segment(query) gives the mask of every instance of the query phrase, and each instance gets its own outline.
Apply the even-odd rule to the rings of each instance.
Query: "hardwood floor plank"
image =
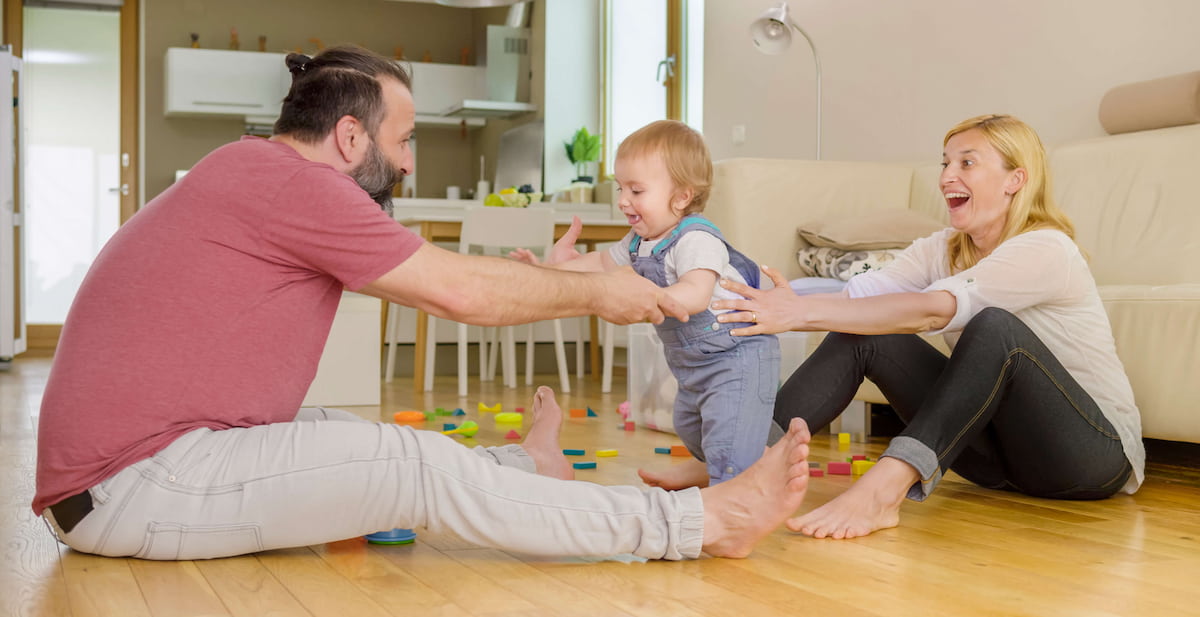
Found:
[[[147,604],[133,575],[130,565],[131,560],[106,558],[77,552],[64,546],[60,554],[72,616],[79,617],[147,617],[153,614]]]
[[[41,519],[33,515],[27,505],[0,507],[0,529],[4,534],[3,561],[0,565],[0,614],[8,616],[63,615],[71,614],[59,558],[57,541],[45,527]]]
[[[251,555],[223,559],[203,560],[193,562],[232,617],[308,617],[312,615],[299,602],[263,565],[257,557]]]
[[[373,546],[358,538],[312,548],[334,571],[355,585],[368,597],[392,615],[418,617],[465,617],[471,614],[447,598],[395,564],[388,557],[389,553],[410,551],[411,546]]]
[[[506,586],[473,574],[471,570],[440,551],[419,541],[411,545],[394,548],[402,550],[382,550],[378,552],[409,575],[473,616],[497,613],[518,613],[537,610],[536,606],[510,590]]]
[[[193,561],[174,562],[139,560],[127,561],[151,612],[156,617],[230,617],[230,612],[226,609],[218,596]]]
[[[263,565],[305,609],[315,617],[340,617],[351,615],[358,617],[383,617],[390,614],[349,581],[337,573],[308,548],[295,548],[261,553],[256,556]]]

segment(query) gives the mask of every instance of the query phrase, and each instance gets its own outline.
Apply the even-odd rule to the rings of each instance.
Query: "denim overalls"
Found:
[[[655,328],[663,344],[667,363],[679,384],[673,417],[675,431],[689,450],[698,460],[705,461],[713,484],[728,480],[747,468],[762,455],[773,416],[773,407],[780,376],[780,348],[775,335],[735,337],[729,331],[749,324],[718,323],[708,309],[691,316],[687,323],[669,317]],[[634,270],[663,288],[668,286],[664,258],[683,235],[689,233],[709,233],[726,243],[731,263],[751,287],[758,287],[760,278],[757,265],[727,243],[719,230],[702,216],[690,215],[683,218],[669,236],[654,247],[648,257],[637,255],[642,238],[634,234],[629,249]]]

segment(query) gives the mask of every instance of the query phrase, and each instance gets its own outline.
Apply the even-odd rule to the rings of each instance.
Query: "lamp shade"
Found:
[[[785,1],[778,6],[770,8],[751,24],[750,31],[753,42],[758,50],[769,55],[775,55],[784,52],[791,44],[791,32],[788,6]]]

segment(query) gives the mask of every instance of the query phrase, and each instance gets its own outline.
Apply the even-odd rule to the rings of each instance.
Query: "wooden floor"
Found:
[[[978,489],[952,476],[928,502],[903,506],[901,527],[851,541],[815,540],[777,530],[749,559],[645,563],[629,557],[607,560],[539,559],[469,546],[456,539],[420,530],[414,546],[369,546],[360,539],[228,559],[170,563],[94,557],[60,547],[28,506],[33,491],[36,415],[51,360],[20,359],[0,375],[0,532],[4,560],[0,567],[0,611],[1,615],[226,616],[482,616],[523,615],[754,616],[764,615],[875,616],[981,615],[1128,616],[1200,615],[1200,491],[1194,470],[1153,467],[1141,493],[1097,502],[1055,502]],[[637,466],[671,464],[671,458],[653,454],[653,447],[677,443],[672,435],[645,430],[622,432],[614,411],[622,395],[600,395],[598,383],[576,382],[576,393],[561,398],[565,408],[591,406],[600,418],[566,421],[563,447],[620,449],[620,457],[599,459],[598,470],[578,472],[578,478],[605,484],[636,483]],[[409,381],[398,380],[385,389],[383,406],[353,409],[365,417],[389,419],[393,410],[461,406],[447,377],[432,396],[413,397]],[[529,403],[531,388],[477,390],[467,404],[502,402],[506,408]],[[814,440],[814,460],[840,459],[851,453],[879,454],[883,440],[839,451],[826,434]],[[805,509],[829,500],[854,481],[847,477],[813,478]],[[486,418],[476,443],[503,443],[502,433]]]

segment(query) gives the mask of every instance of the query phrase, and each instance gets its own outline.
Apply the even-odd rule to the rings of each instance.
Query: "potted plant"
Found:
[[[591,135],[585,126],[577,130],[572,140],[564,143],[567,156],[570,162],[575,165],[577,176],[574,182],[592,184],[595,179],[588,174],[588,163],[599,161],[601,152],[601,135]]]

